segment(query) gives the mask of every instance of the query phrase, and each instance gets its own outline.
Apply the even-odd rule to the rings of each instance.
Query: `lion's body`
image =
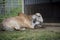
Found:
[[[25,15],[21,13],[19,16],[8,18],[3,20],[2,25],[3,23],[3,28],[6,30],[10,30],[8,29],[12,30],[17,29],[15,30],[20,30],[22,28],[35,28],[33,27],[32,27],[31,23],[32,23],[27,15]]]

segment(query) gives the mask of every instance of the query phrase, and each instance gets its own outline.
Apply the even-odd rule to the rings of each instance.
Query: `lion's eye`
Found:
[[[36,21],[36,20],[37,19],[33,20],[33,23],[37,22]]]
[[[40,17],[39,15],[38,17]]]

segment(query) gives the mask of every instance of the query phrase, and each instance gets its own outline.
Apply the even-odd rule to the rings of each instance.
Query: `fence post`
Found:
[[[22,0],[22,13],[24,13],[24,0]]]

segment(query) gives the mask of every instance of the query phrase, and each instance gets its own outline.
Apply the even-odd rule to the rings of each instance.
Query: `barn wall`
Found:
[[[56,2],[56,0],[55,1],[53,0],[46,1],[46,0],[44,1],[44,0],[42,0],[42,3],[41,0],[40,0],[40,3],[38,3],[38,0],[37,3],[33,3],[33,2],[31,3],[31,1],[27,3],[25,3],[25,12],[26,14],[33,14],[37,12],[40,12],[42,15],[44,19],[44,22],[60,22],[60,3],[59,0]],[[31,3],[31,4],[30,3]]]

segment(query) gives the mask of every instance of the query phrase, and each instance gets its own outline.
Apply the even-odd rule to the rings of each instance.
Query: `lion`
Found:
[[[3,27],[3,29],[8,31],[19,30],[25,30],[25,28],[29,28],[34,29],[34,27],[32,25],[31,18],[28,18],[31,16],[28,16],[22,13],[19,13],[18,16],[8,18],[4,19],[2,23]]]

